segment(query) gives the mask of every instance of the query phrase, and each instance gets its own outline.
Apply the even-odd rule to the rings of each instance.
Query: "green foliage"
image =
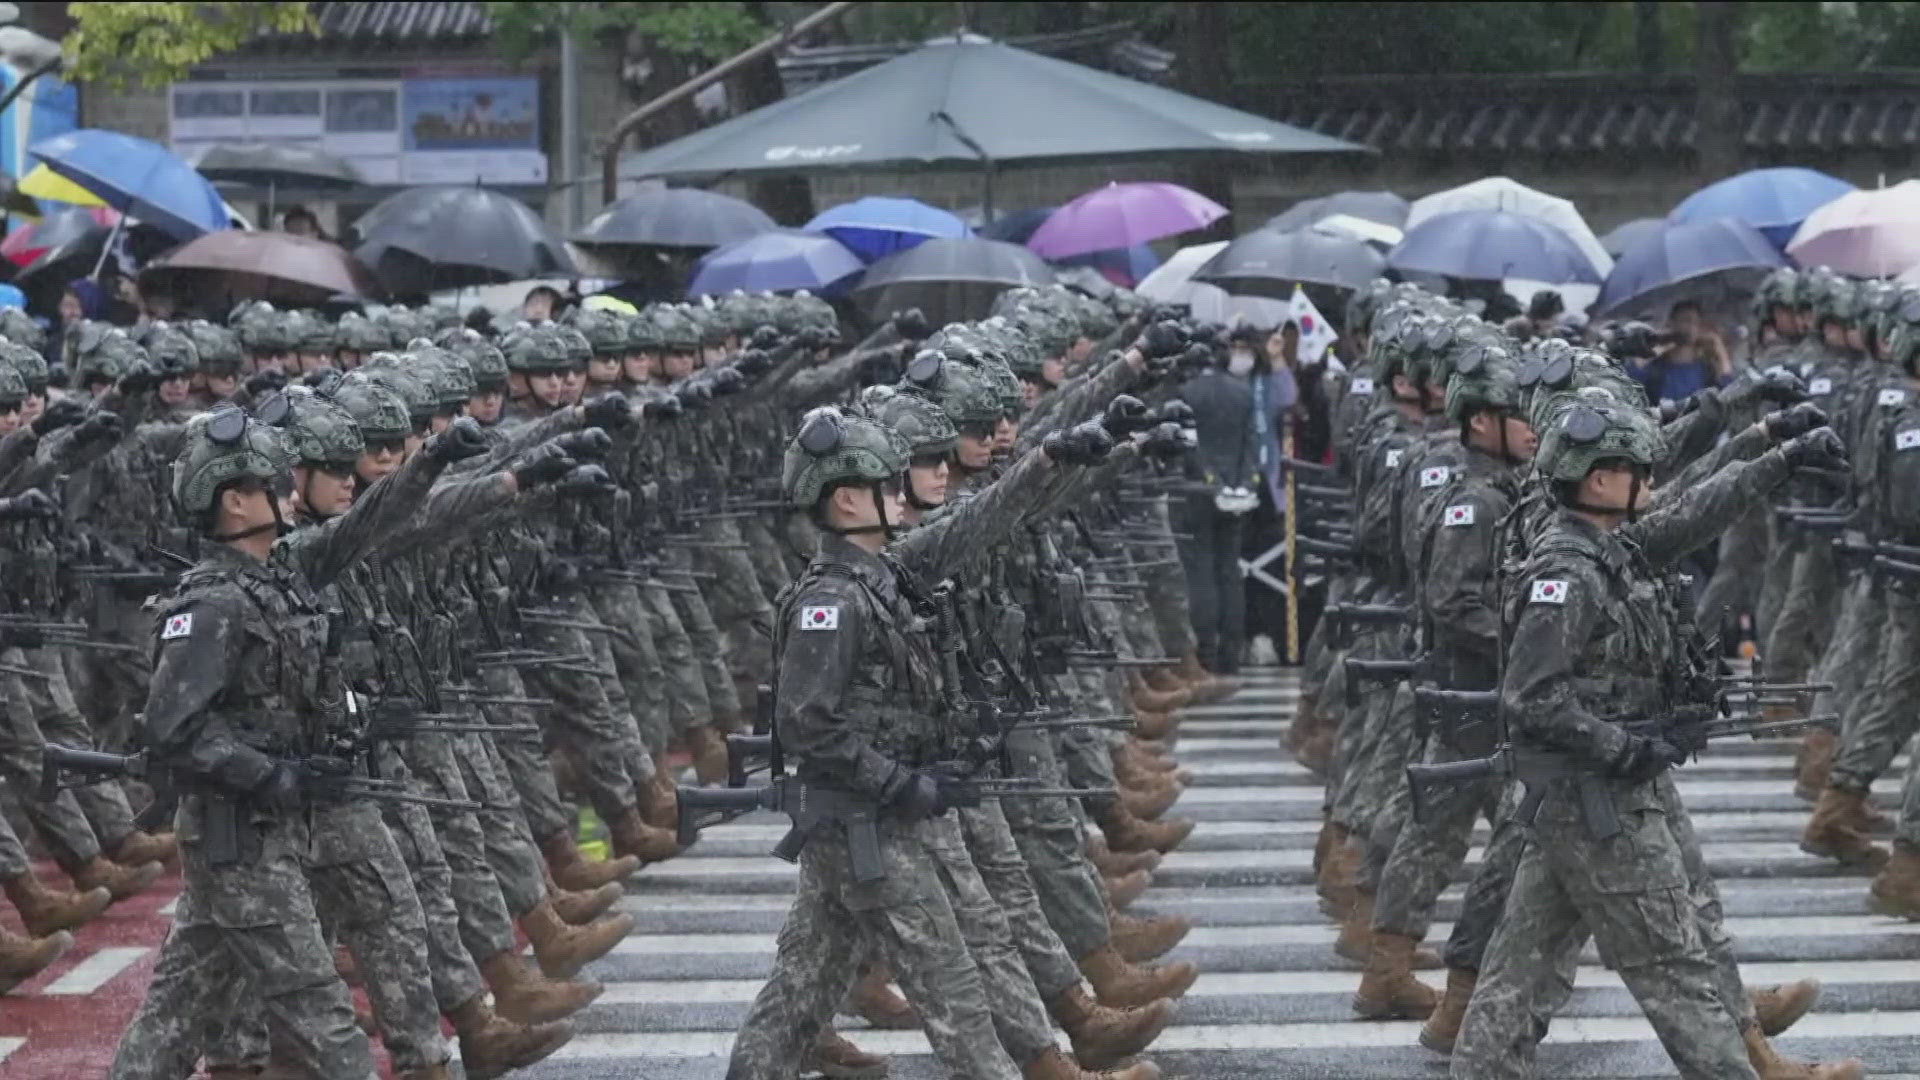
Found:
[[[719,61],[751,46],[773,31],[736,2],[630,3],[542,2],[538,0],[495,0],[485,5],[494,24],[494,44],[504,55],[521,60],[552,46],[563,31],[582,41],[610,35],[637,32],[668,53],[698,60]]]
[[[63,39],[63,74],[68,81],[123,86],[133,83],[162,85],[185,78],[195,66],[222,54],[234,51],[258,35],[311,33],[317,28],[307,2],[90,2],[67,5],[76,27]]]

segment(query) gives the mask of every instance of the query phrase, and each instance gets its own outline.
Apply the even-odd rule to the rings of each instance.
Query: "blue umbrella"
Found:
[[[29,149],[51,169],[102,199],[108,205],[185,241],[229,226],[226,208],[212,184],[181,159],[157,144],[117,132],[95,129],[79,129],[39,142]]]
[[[808,231],[823,232],[832,236],[869,263],[915,246],[931,238],[962,238],[974,235],[966,223],[954,214],[912,199],[875,196],[869,196],[828,209],[816,216],[804,226]]]
[[[1704,300],[1731,293],[1750,292],[1762,276],[1787,262],[1762,232],[1748,224],[1728,217],[1701,222],[1681,224],[1670,222],[1656,234],[1645,237],[1621,254],[1602,289],[1594,309],[1596,315],[1662,313],[1680,299]]]
[[[1497,210],[1467,210],[1437,215],[1417,224],[1387,256],[1388,265],[1398,270],[1431,273],[1472,280],[1497,280],[1522,278],[1551,283],[1601,283],[1602,276],[1576,242],[1563,231],[1534,218]]]
[[[702,258],[688,291],[690,296],[723,294],[737,290],[748,292],[777,292],[804,289],[820,292],[862,270],[865,264],[841,243],[829,236],[792,230],[781,230],[759,234],[717,249]]]
[[[1783,167],[1751,170],[1708,185],[1684,199],[1668,216],[1676,224],[1696,223],[1721,218],[1734,218],[1755,227],[1777,248],[1783,250],[1800,225],[1814,210],[1855,189],[1854,185],[1818,171],[1799,167]]]

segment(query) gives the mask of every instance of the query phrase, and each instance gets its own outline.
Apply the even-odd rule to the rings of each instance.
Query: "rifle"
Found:
[[[276,764],[287,764],[298,770],[304,789],[317,798],[363,798],[454,810],[475,811],[486,808],[479,802],[446,799],[416,794],[406,784],[353,774],[353,763],[344,759],[316,756],[305,758],[276,760]],[[79,749],[48,742],[42,749],[42,765],[38,793],[42,801],[52,801],[64,785],[63,778],[76,778],[81,785],[117,778],[145,779],[172,771],[156,765],[145,751],[126,755]],[[215,797],[238,798],[238,793],[216,789],[206,792]]]
[[[1346,702],[1349,708],[1357,708],[1359,704],[1359,687],[1362,682],[1373,681],[1393,682],[1406,678],[1411,678],[1418,672],[1421,661],[1408,659],[1372,659],[1348,658],[1344,661]]]
[[[1386,604],[1343,603],[1338,602],[1325,605],[1321,618],[1329,627],[1329,643],[1338,648],[1344,648],[1351,644],[1351,628],[1355,625],[1406,625],[1412,621],[1412,609],[1407,606]]]

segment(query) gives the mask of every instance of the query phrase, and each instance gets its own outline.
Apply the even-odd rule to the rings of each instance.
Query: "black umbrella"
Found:
[[[1411,207],[1407,200],[1390,191],[1347,191],[1301,201],[1268,221],[1265,227],[1276,232],[1285,232],[1306,227],[1329,216],[1343,214],[1399,228],[1404,226]]]
[[[578,273],[563,245],[528,206],[508,196],[481,187],[423,187],[402,192],[373,207],[354,224],[362,239],[355,253],[395,295],[412,295],[444,288],[533,278],[574,276]]]
[[[282,143],[217,143],[208,145],[190,157],[189,163],[208,180],[248,184],[264,188],[345,189],[363,184],[364,180],[357,167],[344,158],[311,147]]]
[[[1308,228],[1283,233],[1261,228],[1234,240],[1194,273],[1193,280],[1213,284],[1235,294],[1290,298],[1296,284],[1317,284],[1349,289],[1360,289],[1385,272],[1386,259],[1368,243]]]
[[[919,307],[934,324],[987,317],[997,294],[1015,286],[1053,284],[1056,275],[1041,258],[1023,246],[975,237],[965,238],[934,238],[872,264],[854,290],[859,300],[878,318],[912,307]]]
[[[773,219],[752,204],[724,194],[693,188],[656,188],[627,196],[607,206],[571,238],[577,243],[595,245],[636,245],[699,248],[719,247],[778,228]]]

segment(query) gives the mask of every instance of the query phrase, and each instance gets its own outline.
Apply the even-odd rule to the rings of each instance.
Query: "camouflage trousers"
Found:
[[[1857,720],[1860,708],[1869,698],[1886,623],[1885,593],[1871,574],[1855,574],[1842,596],[1840,611],[1830,644],[1813,674],[1813,681],[1831,683],[1835,689],[1814,694],[1812,709],[1815,714],[1834,713],[1841,718],[1843,736]]]
[[[640,595],[640,587],[632,582],[607,582],[597,585],[589,597],[593,608],[609,632],[604,636],[623,693],[635,721],[641,744],[648,753],[649,764],[662,758],[671,737],[664,668],[655,645],[652,614]],[[635,766],[629,766],[629,775],[634,774]]]
[[[500,883],[510,911],[518,918],[547,898],[545,862],[530,829],[496,741],[505,742],[509,737],[478,734],[458,736],[456,757],[468,795],[484,805],[475,815],[483,833],[487,860]]]
[[[484,959],[515,947],[514,915],[530,909],[542,898],[525,882],[509,881],[496,874],[488,856],[486,832],[473,812],[428,808],[427,815],[450,874],[450,895],[458,912],[460,937],[469,955]],[[473,797],[466,787],[465,775],[456,758],[461,752],[450,735],[430,735],[407,740],[400,749],[421,793],[444,799],[465,800]]]
[[[947,865],[935,852],[934,823],[906,824],[883,820],[880,827],[880,856],[886,876],[875,882],[856,881],[844,837],[816,833],[802,851],[796,898],[778,937],[773,975],[752,1002],[733,1046],[727,1076],[731,1080],[787,1080],[796,1074],[802,1055],[845,996],[867,946],[886,960],[907,999],[920,1011],[933,1051],[946,1073],[968,1080],[1019,1080],[1021,1074],[999,1040],[979,970],[968,951],[952,904]]]
[[[500,948],[496,943],[494,951],[477,954],[470,952],[462,936],[461,914],[453,896],[453,876],[427,811],[422,805],[382,804],[382,816],[409,872],[422,912],[429,973],[436,1001],[442,1013],[451,1012],[487,989],[476,962],[496,955]],[[383,751],[382,774],[397,780],[409,776],[397,753]]]
[[[73,648],[63,650],[68,681],[81,712],[88,717],[103,747],[116,750],[125,746],[132,733],[134,717],[145,704],[151,671],[151,617],[142,610],[141,602],[115,599],[106,604],[97,618],[89,620],[89,637],[132,647],[124,652]]]
[[[536,842],[543,842],[555,835],[572,829],[576,819],[560,796],[547,749],[541,737],[520,739],[501,738],[495,744],[503,768],[513,787],[529,830]],[[518,671],[512,667],[497,666],[481,669],[481,686],[487,694],[499,697],[523,698],[531,696]],[[487,706],[482,711],[489,723],[515,726],[538,725],[539,710],[520,706]]]
[[[0,813],[0,881],[15,878],[30,871],[30,863],[26,852],[13,828],[11,821],[5,813]]]
[[[1766,569],[1771,543],[1769,527],[1771,507],[1759,506],[1734,521],[1720,538],[1715,572],[1702,593],[1696,616],[1697,625],[1708,635],[1718,632],[1730,615],[1756,609]]]
[[[326,938],[341,941],[354,956],[384,1044],[397,1071],[424,1068],[449,1059],[440,1027],[440,1010],[429,975],[424,916],[406,864],[377,807],[367,801],[318,807],[313,812],[313,842],[317,858],[306,874]],[[215,1010],[205,1054],[209,1067],[261,1068],[269,1062],[270,1032],[249,986],[235,983],[224,1008]]]
[[[1159,541],[1149,545],[1140,545],[1134,553],[1137,559],[1149,565],[1140,574],[1147,584],[1146,597],[1164,655],[1178,658],[1196,654],[1197,647],[1188,600],[1185,575],[1179,561],[1169,515],[1167,498],[1163,496],[1154,500],[1149,516],[1152,529]]]
[[[1725,931],[1723,907],[1689,818],[1669,775],[1613,796],[1623,832],[1606,840],[1591,840],[1578,800],[1561,791],[1549,795],[1518,859],[1504,914],[1488,945],[1452,1061],[1453,1077],[1532,1077],[1534,1052],[1553,1014],[1571,993],[1574,961],[1590,932],[1606,965],[1617,971],[1648,1017],[1683,1078],[1754,1078],[1740,1035],[1755,1019]]]
[[[1111,930],[1105,894],[1096,871],[1085,856],[1085,832],[1073,806],[1063,798],[1005,800],[1002,809],[1046,922],[1071,959],[1078,960],[1108,945]],[[1040,731],[1016,731],[1007,739],[1014,775],[1037,778],[1049,786],[1065,784],[1068,773],[1058,755],[1054,740]]]
[[[706,595],[717,586],[717,579],[701,579],[694,590],[675,589],[666,595],[689,639],[691,660],[706,689],[706,713],[694,719],[693,724],[718,723],[730,729],[740,715],[741,703],[727,664],[728,646],[715,621]],[[697,563],[687,549],[669,549],[665,561],[678,569],[694,569]]]
[[[778,595],[794,578],[785,562],[782,545],[769,521],[763,518],[745,518],[737,522],[742,540],[748,545],[748,555],[753,565],[762,595],[770,600]]]
[[[1509,784],[1501,792],[1489,839],[1479,865],[1464,891],[1461,914],[1454,924],[1443,955],[1448,968],[1479,971],[1487,949],[1503,915],[1516,870],[1527,845],[1527,828],[1515,819],[1519,798],[1520,786]],[[1569,960],[1566,978],[1566,992],[1571,993],[1572,964]],[[1545,1011],[1549,1018],[1557,1004]]]
[[[573,760],[581,792],[603,818],[610,821],[637,804],[637,785],[652,776],[633,776],[633,765],[645,752],[637,726],[616,679],[585,671],[533,666],[521,669],[521,675],[532,695],[552,700],[554,705],[542,711],[541,717],[549,742]],[[614,665],[605,635],[556,626],[529,626],[526,632],[528,646],[550,654],[589,657],[584,666],[612,675]],[[596,623],[599,617],[579,594],[568,593],[538,598],[540,606],[562,612],[571,620]]]
[[[1353,704],[1348,704],[1346,658],[1376,659],[1394,655],[1398,648],[1398,638],[1380,631],[1364,631],[1354,634],[1350,646],[1330,663],[1328,680],[1319,692],[1318,702],[1331,702],[1339,722],[1326,782],[1326,803],[1331,819],[1350,830],[1355,828],[1354,802],[1359,775],[1371,754],[1392,703],[1391,684],[1367,681],[1356,688]]]
[[[1791,546],[1793,561],[1786,591],[1766,641],[1765,670],[1770,678],[1790,682],[1802,682],[1831,635],[1837,613],[1840,578],[1832,549],[1822,536],[1797,539]]]
[[[674,582],[652,582],[642,587],[641,596],[650,614],[654,631],[654,642],[666,682],[663,688],[668,708],[667,730],[671,739],[682,735],[695,725],[706,723],[713,714],[701,665],[696,661],[691,637],[682,622],[669,590],[698,594],[697,587],[687,580]]]
[[[199,797],[188,796],[178,818],[184,885],[173,927],[163,945],[144,1002],[122,1035],[108,1076],[111,1080],[173,1080],[192,1075],[201,1051],[201,1019],[228,1000],[234,986],[244,986],[261,1011],[275,1045],[283,1048],[286,1063],[314,1080],[368,1077],[374,1070],[367,1039],[357,1025],[351,995],[334,970],[332,950],[324,938],[303,859],[307,844],[305,825],[288,818],[258,819],[262,850],[252,862],[213,868],[206,855]]]
[[[1414,754],[1413,701],[1410,687],[1403,680],[1393,684],[1375,683],[1362,697],[1363,709],[1349,712],[1349,723],[1356,714],[1363,725],[1341,772],[1340,784],[1333,801],[1333,817],[1353,832],[1370,838],[1378,834],[1380,844],[1392,844],[1392,830],[1376,822],[1405,782],[1402,770]],[[1384,860],[1383,854],[1374,860],[1375,872]]]
[[[51,803],[31,796],[39,784],[42,748],[49,742],[85,750],[97,747],[90,725],[75,705],[57,659],[49,650],[0,650],[0,663],[47,673],[47,679],[0,675],[0,779],[21,795],[22,810],[57,862],[71,871],[114,848],[134,830],[133,813],[118,782],[106,781],[62,790]]]
[[[1847,728],[1834,760],[1830,782],[1834,787],[1863,792],[1890,767],[1895,756],[1910,742],[1920,721],[1920,664],[1914,661],[1920,654],[1920,598],[1893,587],[1883,587],[1885,619],[1873,674],[1856,701],[1856,715]]]
[[[1781,607],[1784,602],[1792,572],[1794,550],[1787,533],[1769,511],[1767,552],[1758,595],[1756,599],[1755,624],[1756,640],[1763,648],[1769,641]]]
[[[1397,934],[1421,941],[1426,936],[1439,895],[1465,863],[1475,822],[1484,816],[1490,823],[1496,819],[1502,784],[1495,780],[1482,780],[1434,789],[1423,804],[1420,818],[1409,814],[1399,827],[1377,880],[1372,927],[1376,933]],[[1428,738],[1422,761],[1440,764],[1484,755],[1458,752],[1435,735]]]
[[[999,904],[1013,945],[1042,1002],[1050,1001],[1081,983],[1081,976],[1073,957],[1047,919],[1036,887],[999,800],[985,800],[981,807],[958,812],[969,856],[990,897]]]

